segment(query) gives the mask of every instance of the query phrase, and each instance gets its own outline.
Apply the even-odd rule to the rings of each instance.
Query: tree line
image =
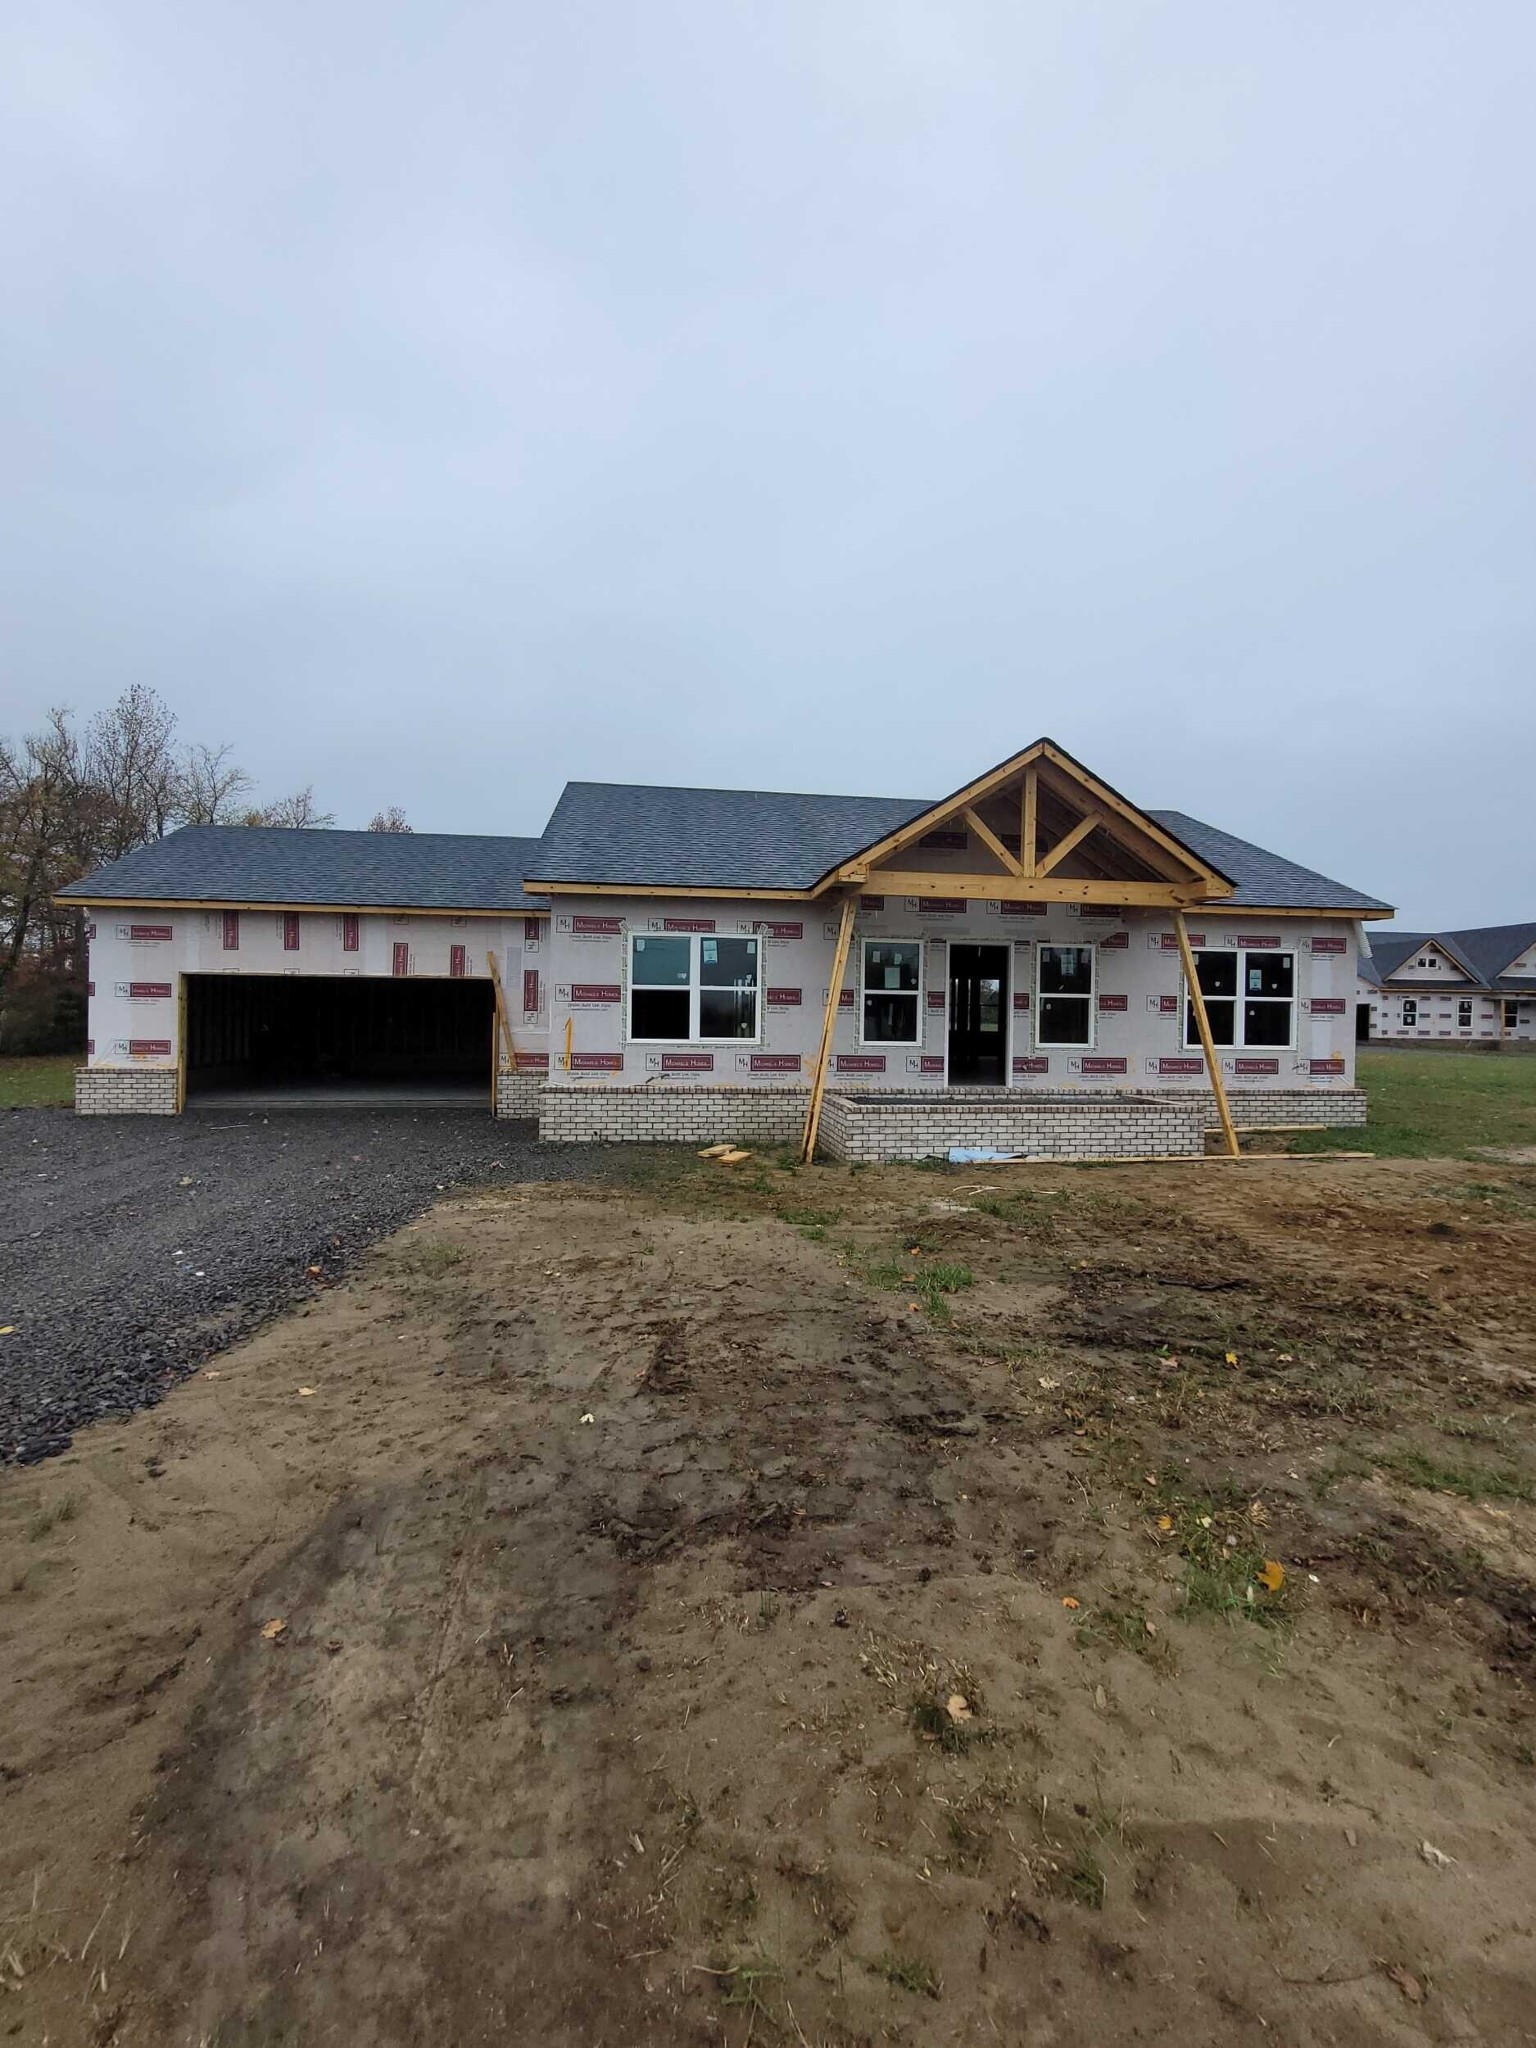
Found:
[[[176,716],[153,689],[133,684],[113,704],[81,725],[67,708],[54,708],[40,729],[15,740],[0,737],[0,1049],[10,1052],[75,1050],[84,1044],[85,962],[79,913],[55,902],[57,891],[180,826],[208,824],[313,828],[334,827],[335,815],[318,808],[312,786],[264,805],[253,803],[254,780],[235,762],[232,746],[180,741]],[[368,829],[395,832],[412,830],[397,806],[378,812]]]

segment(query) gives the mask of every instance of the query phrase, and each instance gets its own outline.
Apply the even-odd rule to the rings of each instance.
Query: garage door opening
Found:
[[[186,978],[187,1101],[265,1107],[489,1106],[493,1052],[494,997],[486,980],[294,976],[192,975]]]

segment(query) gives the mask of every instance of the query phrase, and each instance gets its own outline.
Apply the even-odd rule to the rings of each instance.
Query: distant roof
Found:
[[[73,885],[63,896],[87,904],[106,899],[140,902],[168,900],[450,910],[524,910],[548,907],[547,900],[528,897],[522,882],[536,864],[538,839],[493,836],[190,825],[156,840]]]
[[[934,807],[936,799],[886,798],[574,782],[567,784],[540,843],[539,859],[528,875],[535,881],[682,888],[807,890],[834,868]],[[1381,912],[1390,906],[1179,812],[1150,810],[1146,815],[1237,884],[1232,906]]]
[[[1503,971],[1536,943],[1536,922],[1490,927],[1412,933],[1380,928],[1371,935],[1371,951],[1376,973],[1371,978],[1382,982],[1393,977],[1412,954],[1428,946],[1436,947],[1484,988],[1515,993],[1531,991],[1531,977],[1507,977]]]

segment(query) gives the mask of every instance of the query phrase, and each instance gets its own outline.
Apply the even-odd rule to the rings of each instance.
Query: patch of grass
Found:
[[[1366,1130],[1340,1128],[1297,1134],[1290,1149],[1299,1152],[1369,1149],[1384,1157],[1476,1157],[1478,1147],[1536,1145],[1536,1058],[1514,1054],[1426,1053],[1366,1049],[1358,1055],[1357,1075],[1370,1100]]]
[[[921,1959],[887,1950],[867,1963],[868,1970],[894,1986],[910,1993],[936,2000],[942,1996],[942,1981],[930,1965]]]
[[[439,1239],[425,1238],[401,1248],[395,1255],[395,1263],[405,1271],[427,1278],[438,1278],[462,1262],[466,1255],[464,1247]]]
[[[1155,1523],[1160,1536],[1171,1540],[1185,1563],[1184,1603],[1186,1612],[1218,1615],[1231,1620],[1243,1619],[1271,1627],[1288,1622],[1289,1577],[1272,1589],[1264,1579],[1269,1561],[1257,1538],[1244,1493],[1230,1486],[1221,1498],[1178,1497],[1164,1503]]]
[[[78,1502],[75,1494],[67,1493],[37,1513],[28,1525],[28,1539],[34,1541],[43,1540],[55,1527],[74,1521],[78,1512]]]
[[[888,1291],[903,1292],[916,1299],[926,1311],[940,1321],[948,1318],[948,1307],[945,1297],[974,1285],[974,1274],[968,1265],[942,1260],[924,1260],[920,1254],[902,1256],[861,1250],[849,1243],[841,1248],[841,1261],[858,1272],[868,1285]]]
[[[1080,1647],[1098,1641],[1115,1645],[1143,1657],[1155,1657],[1163,1651],[1163,1645],[1157,1629],[1143,1607],[1129,1603],[1122,1606],[1106,1606],[1093,1609],[1083,1614],[1078,1622],[1077,1634]]]
[[[73,1078],[76,1067],[83,1063],[84,1056],[54,1056],[0,1057],[0,1109],[21,1108],[66,1107],[73,1104]]]
[[[841,1219],[842,1211],[836,1208],[794,1207],[785,1206],[779,1209],[778,1214],[786,1223],[801,1227],[823,1227],[837,1223]]]
[[[722,2000],[725,2005],[757,2012],[767,2010],[761,1994],[763,1986],[783,1978],[783,1970],[766,1954],[759,1952],[717,1973],[723,1980]]]
[[[1077,1845],[1068,1861],[1062,1863],[1050,1862],[1041,1876],[1043,1887],[1051,1895],[1077,1903],[1094,1911],[1102,1911],[1106,1889],[1106,1876],[1102,1865],[1091,1844],[1085,1840]]]
[[[1536,1485],[1529,1475],[1512,1466],[1501,1467],[1441,1458],[1409,1447],[1375,1452],[1374,1464],[1414,1488],[1453,1494],[1471,1502],[1493,1499],[1536,1500]]]
[[[979,1728],[974,1718],[956,1722],[942,1702],[921,1695],[912,1702],[909,1712],[910,1725],[919,1736],[947,1753],[962,1754],[974,1745],[992,1740],[992,1731]]]

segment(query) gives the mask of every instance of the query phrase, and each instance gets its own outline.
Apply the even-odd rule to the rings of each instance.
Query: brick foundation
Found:
[[[497,1119],[532,1119],[540,1115],[540,1098],[545,1078],[541,1071],[525,1070],[520,1072],[502,1072],[497,1075],[495,1113]]]
[[[1367,1122],[1367,1096],[1363,1089],[1353,1086],[1344,1088],[1312,1088],[1253,1090],[1228,1090],[1228,1099],[1234,1122],[1239,1128],[1293,1124],[1350,1127],[1359,1127]],[[1213,1093],[1205,1092],[1200,1097],[1205,1106],[1207,1127],[1215,1127],[1218,1121]]]
[[[82,1115],[175,1115],[177,1111],[177,1073],[173,1067],[96,1067],[77,1068],[74,1078],[75,1113]]]
[[[942,1156],[953,1146],[987,1147],[1047,1159],[1198,1155],[1204,1150],[1205,1101],[1197,1092],[1073,1092],[967,1089],[936,1094],[894,1093],[828,1094],[823,1109],[819,1144],[828,1157],[850,1163],[882,1163]]]
[[[632,1142],[706,1144],[727,1141],[760,1144],[793,1142],[801,1136],[808,1097],[806,1088],[652,1086],[626,1087],[544,1086],[538,1104],[540,1139],[560,1143]]]

